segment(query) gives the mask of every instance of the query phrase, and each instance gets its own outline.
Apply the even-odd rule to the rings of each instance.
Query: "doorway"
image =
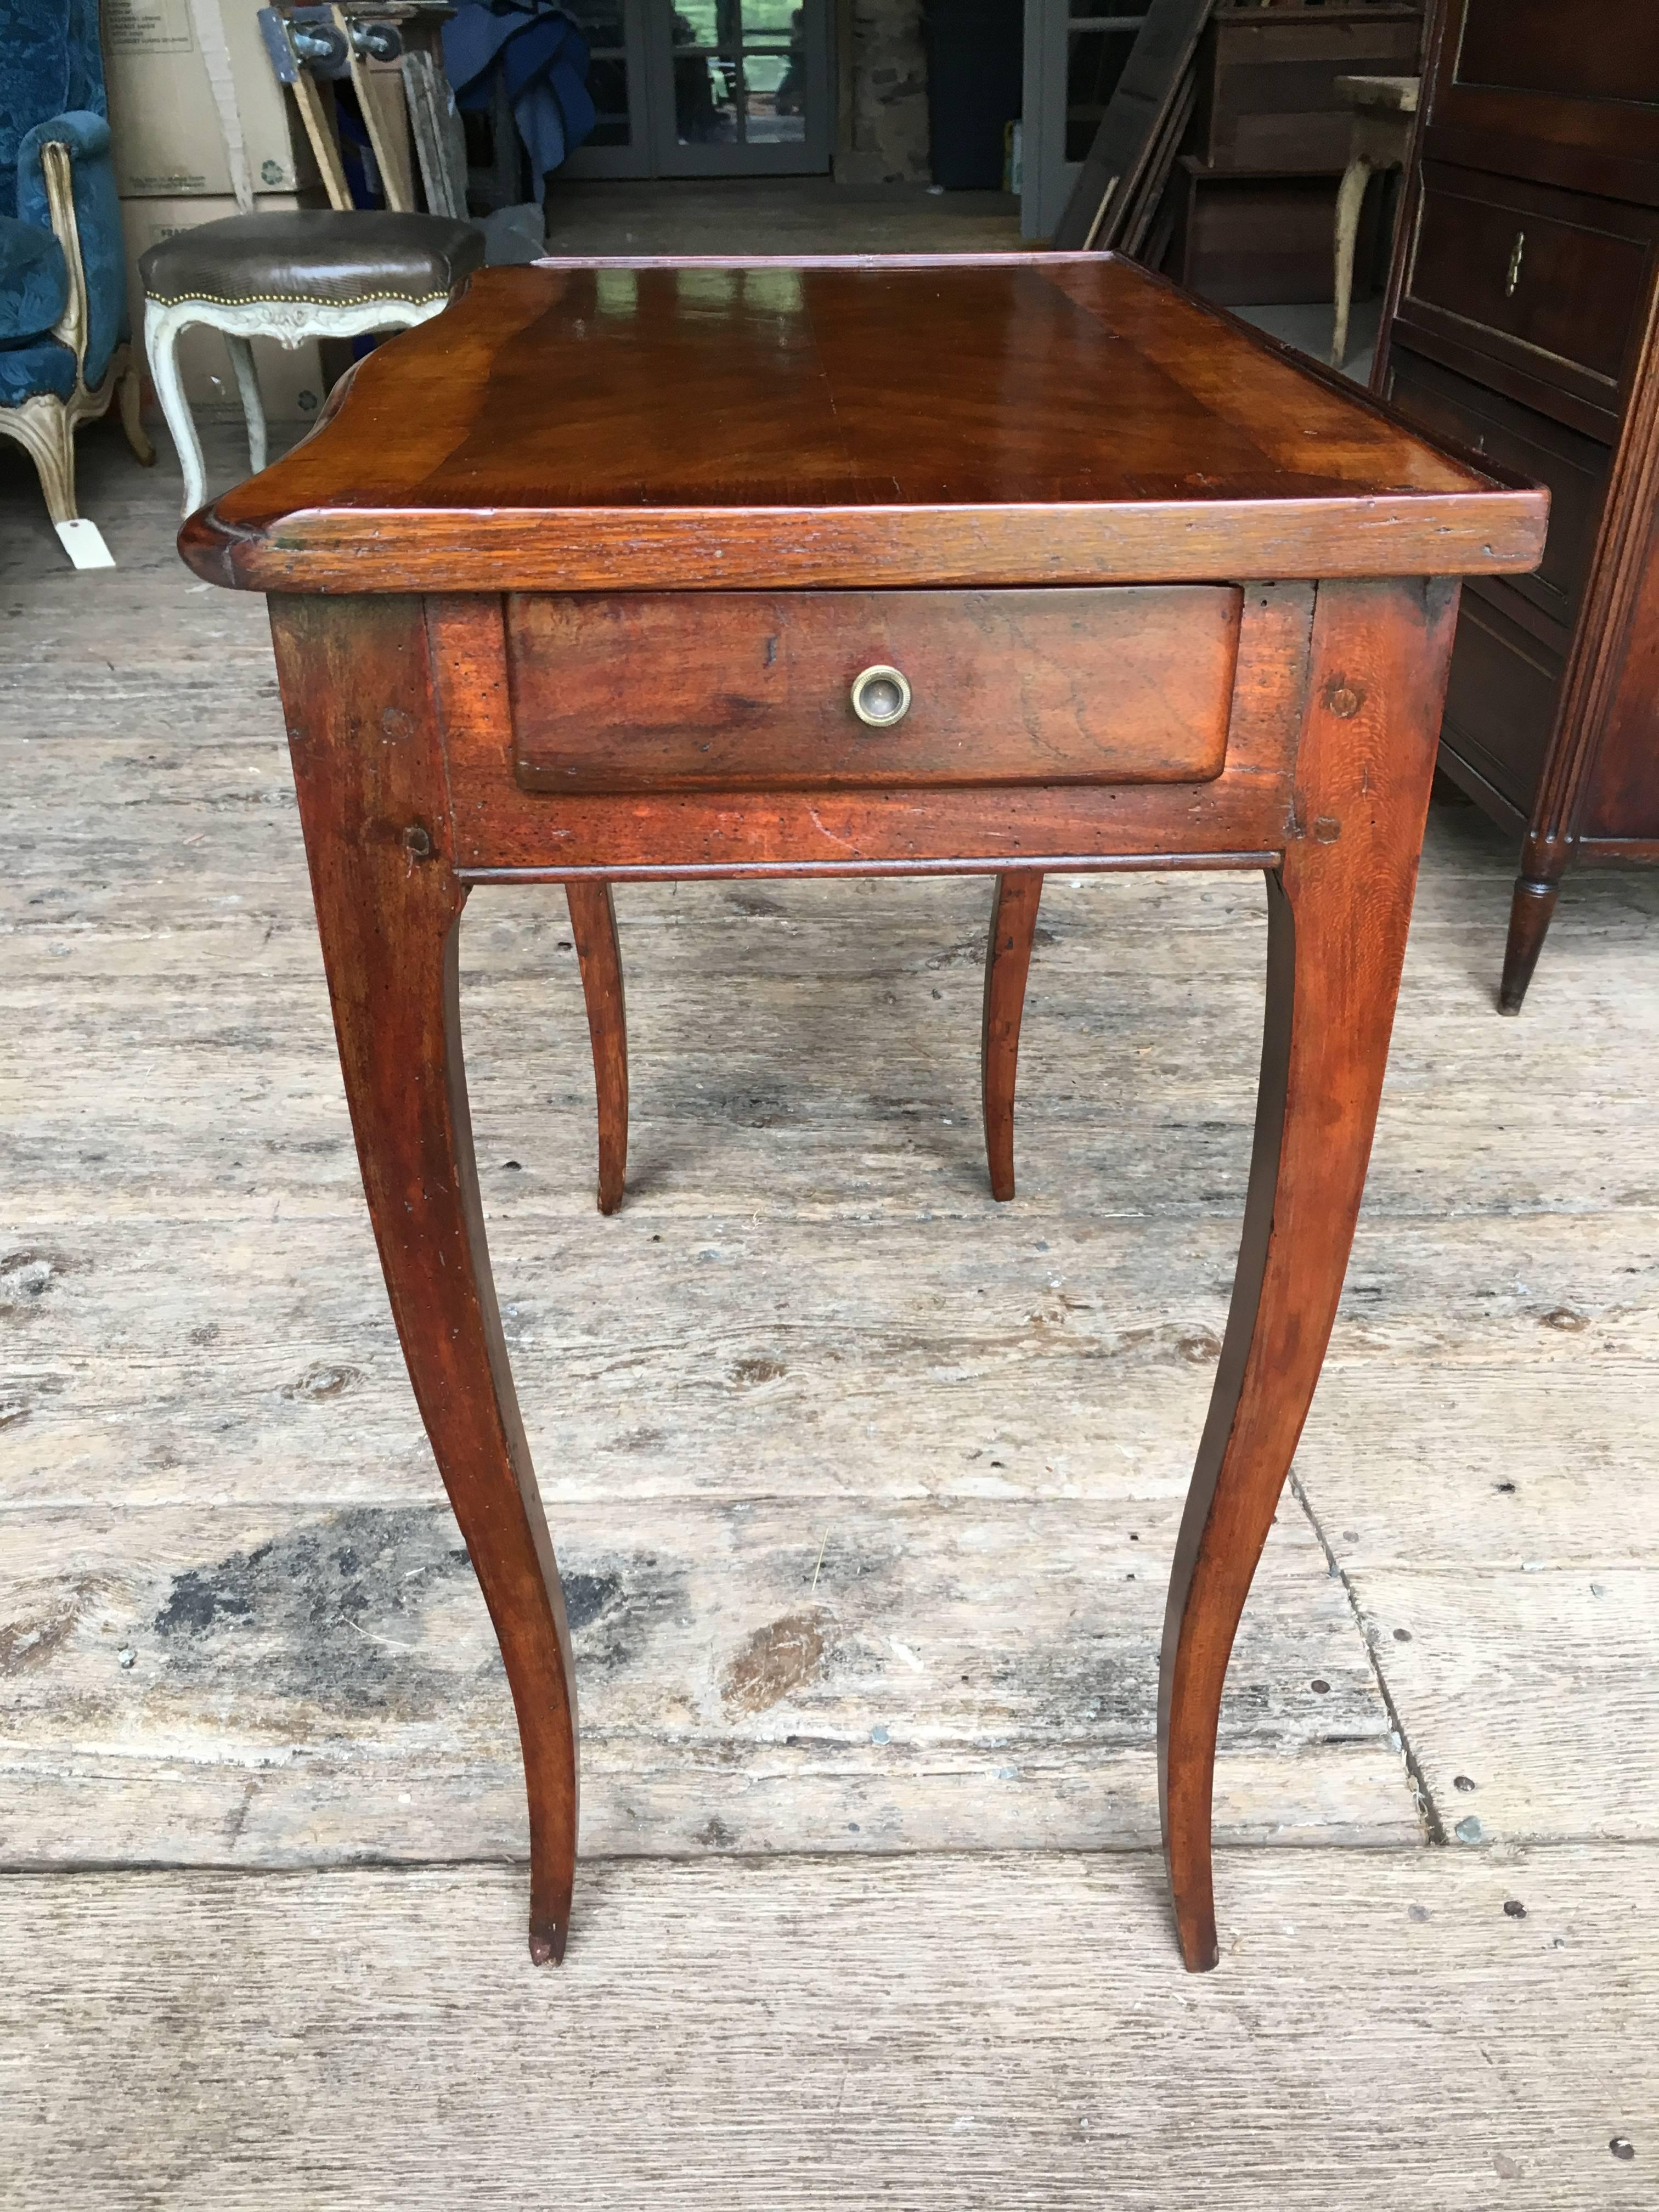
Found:
[[[828,0],[562,0],[591,45],[589,87],[599,116],[593,133],[559,171],[562,177],[640,179],[807,174],[829,171],[831,143]]]
[[[1027,240],[1048,239],[1059,221],[1149,8],[1150,0],[1127,0],[1110,12],[1085,0],[1027,0],[1024,21],[1022,233]]]

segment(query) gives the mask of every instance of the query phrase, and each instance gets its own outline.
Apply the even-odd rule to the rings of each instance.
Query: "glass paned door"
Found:
[[[667,37],[654,39],[653,54],[663,96],[658,106],[667,126],[658,145],[659,175],[706,175],[820,173],[829,167],[827,0],[645,0],[666,19]]]
[[[588,88],[597,110],[595,130],[557,173],[564,176],[645,178],[656,174],[651,143],[646,9],[636,0],[561,0],[565,10],[575,20],[590,47]]]
[[[1059,220],[1147,11],[1151,0],[1123,0],[1120,7],[1101,6],[1100,0],[1026,0],[1025,27],[1022,230],[1027,239],[1048,238]]]
[[[573,156],[562,173],[577,176],[666,177],[823,173],[830,167],[828,0],[563,0],[591,41],[590,85],[601,120],[592,139]]]

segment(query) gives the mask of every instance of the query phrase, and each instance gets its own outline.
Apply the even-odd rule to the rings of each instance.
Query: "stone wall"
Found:
[[[851,14],[853,97],[850,135],[843,125],[835,167],[837,179],[851,183],[927,183],[930,179],[927,74],[920,0],[854,0],[841,18],[843,27]]]

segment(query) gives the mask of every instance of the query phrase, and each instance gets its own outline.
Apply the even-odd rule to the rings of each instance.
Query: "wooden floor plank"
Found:
[[[583,1848],[586,1853],[975,1849],[1009,1844],[1146,1846],[1156,1841],[1156,1649],[1179,1501],[1058,1504],[961,1499],[877,1504],[850,1495],[831,1499],[562,1504],[552,1514],[572,1613],[583,1711]],[[524,1811],[510,1705],[488,1617],[445,1505],[255,1512],[181,1509],[9,1516],[0,1587],[0,1668],[8,1692],[0,1865],[109,1863],[110,1854],[199,1863],[325,1863],[376,1855],[463,1859],[524,1850]],[[1416,1844],[1421,1835],[1366,1650],[1306,1519],[1291,1503],[1274,1532],[1240,1640],[1221,1731],[1222,1832],[1251,1839]]]
[[[1357,1600],[1441,1830],[1467,1842],[1659,1838],[1659,1571],[1650,1566],[1541,1566],[1536,1572],[1472,1570],[1463,1564],[1447,1572],[1379,1568],[1352,1577]]]
[[[889,2203],[925,2212],[1322,2212],[1361,2204],[1384,2212],[1633,2212],[1651,2206],[1659,2140],[1659,1975],[1652,1947],[1632,1942],[1653,1887],[1654,1852],[1601,1849],[1522,1854],[1238,1851],[1218,1866],[1222,1966],[1201,1978],[1178,1970],[1155,1861],[1115,1856],[614,1864],[581,1869],[568,1963],[538,1974],[524,1954],[522,1877],[491,1869],[275,1877],[12,1877],[0,1883],[0,1972],[9,1997],[0,2045],[0,2166],[19,2204],[76,2205],[78,2212],[507,2211],[566,2200],[603,2212],[667,2203],[696,2212],[815,2212]]]

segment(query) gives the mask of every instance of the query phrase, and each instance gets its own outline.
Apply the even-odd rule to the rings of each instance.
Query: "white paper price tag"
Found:
[[[116,563],[96,524],[82,517],[55,524],[57,532],[74,565],[79,569],[112,568]]]

